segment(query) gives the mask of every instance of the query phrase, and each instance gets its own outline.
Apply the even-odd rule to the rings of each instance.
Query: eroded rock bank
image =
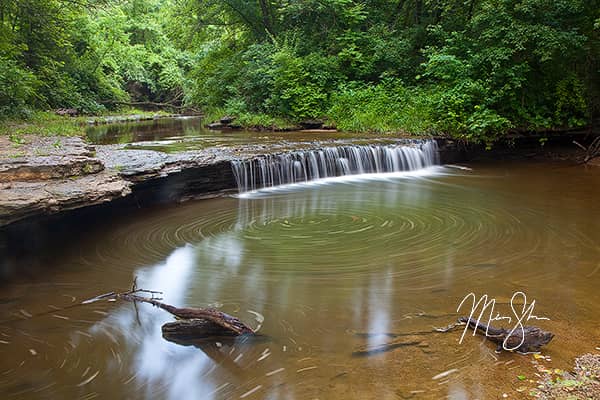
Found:
[[[235,183],[228,164],[229,155],[212,150],[171,154],[147,150],[125,150],[120,145],[94,146],[87,145],[81,138],[27,136],[24,144],[14,145],[6,137],[0,139],[0,227],[31,218],[37,218],[109,202],[131,196],[136,203],[144,203],[182,200],[194,194],[204,194],[234,188]]]
[[[230,164],[231,160],[243,160],[266,154],[278,154],[296,148],[287,141],[266,146],[259,144],[245,144],[241,146],[217,146],[196,150],[172,153],[143,149],[133,149],[124,145],[89,145],[80,137],[50,137],[26,136],[23,144],[14,144],[6,137],[0,137],[0,228],[18,222],[125,199],[136,206],[181,201],[236,190],[236,185]],[[478,160],[542,157],[576,159],[578,148],[572,144],[573,137],[563,135],[541,146],[538,138],[522,139],[518,144],[512,143],[499,144],[492,151],[486,150],[481,146],[469,146],[453,140],[437,139],[441,163],[456,163]],[[349,144],[348,139],[340,142],[328,141],[316,142],[297,144],[298,148],[306,149]],[[365,144],[363,138],[356,143]]]
[[[113,220],[135,208],[182,201],[236,192],[237,187],[231,165],[231,160],[245,160],[268,154],[281,154],[297,149],[307,150],[340,145],[375,143],[397,143],[400,138],[394,137],[367,139],[320,140],[298,143],[286,140],[274,143],[251,143],[215,146],[194,150],[171,153],[131,147],[125,144],[91,146],[79,137],[50,137],[26,136],[25,143],[15,144],[5,137],[0,137],[0,256],[0,277],[12,274],[24,264],[17,259],[56,245],[57,230],[64,232],[85,232],[87,225]],[[573,138],[563,137],[553,145],[552,140],[542,147],[537,139],[519,144],[500,145],[489,151],[477,146],[468,146],[453,140],[437,139],[441,163],[460,163],[465,161],[532,157],[576,159],[578,147],[570,145]]]
[[[106,170],[103,162],[96,157],[94,147],[88,145],[79,137],[49,137],[27,136],[24,144],[14,145],[5,137],[0,137],[0,227],[24,219],[102,203],[127,195],[131,192],[130,184],[113,172]]]
[[[198,197],[213,196],[235,188],[235,182],[229,161],[233,154],[215,149],[171,154],[147,150],[126,150],[123,145],[90,146],[80,138],[27,136],[24,143],[14,144],[4,137],[0,138],[0,279],[18,274],[33,274],[43,268],[44,261],[35,258],[36,253],[50,254],[53,247],[60,248],[63,238],[86,234],[90,226],[105,223],[125,215],[133,209],[156,204],[178,202]]]

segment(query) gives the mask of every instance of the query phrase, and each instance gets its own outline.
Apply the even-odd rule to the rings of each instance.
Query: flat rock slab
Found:
[[[155,178],[164,177],[174,173],[180,172],[185,169],[195,167],[208,165],[220,161],[222,157],[210,151],[205,151],[185,152],[170,154],[152,150],[124,149],[122,145],[105,145],[103,146],[97,146],[97,155],[106,168],[117,172],[120,176],[129,181],[134,182],[139,182]]]
[[[6,182],[0,183],[0,226],[6,225],[18,220],[32,216],[52,214],[58,212],[107,202],[125,196],[131,192],[131,184],[112,172],[104,171],[99,173],[73,179],[19,182]]]
[[[304,143],[283,140],[274,144],[250,143],[232,146],[215,146],[172,153],[152,150],[152,142],[144,143],[89,146],[81,137],[41,137],[33,135],[25,137],[25,144],[11,143],[7,137],[0,137],[0,227],[27,218],[42,216],[111,201],[144,190],[144,200],[160,202],[183,201],[211,193],[217,193],[235,188],[235,178],[227,163],[232,160],[245,160],[269,154],[277,154],[295,150],[355,144],[352,140],[316,140]],[[395,142],[392,138],[381,142]]]
[[[151,120],[163,119],[174,118],[178,118],[182,116],[178,114],[160,114],[146,115],[136,114],[134,115],[108,116],[104,117],[100,117],[89,119],[87,122],[88,125],[96,125],[109,124],[120,123],[137,122]]]
[[[24,136],[24,142],[20,144],[13,143],[5,136],[0,137],[0,182],[10,182],[39,181],[53,179],[61,179],[98,173],[104,169],[102,162],[94,156],[94,146],[89,146],[79,137],[43,137],[32,135]]]
[[[46,137],[27,135],[21,144],[12,143],[7,137],[0,137],[0,227],[31,216],[46,215],[77,208],[99,204],[125,196],[131,192],[131,183],[114,171],[105,171],[104,163],[96,156],[94,147],[89,145],[80,137]]]
[[[179,173],[187,169],[206,166],[222,161],[227,157],[221,152],[214,149],[204,151],[184,152],[172,154],[149,150],[125,150],[123,145],[99,145],[95,147],[86,144],[81,137],[41,137],[32,135],[24,137],[24,143],[17,144],[10,142],[7,137],[0,137],[0,227],[26,218],[52,214],[78,208],[91,206],[110,201],[129,195],[137,184]]]

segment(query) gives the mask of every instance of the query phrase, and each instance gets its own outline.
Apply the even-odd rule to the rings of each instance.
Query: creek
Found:
[[[419,337],[421,344],[361,357],[352,354],[355,349],[391,341],[388,334],[424,331],[456,321],[458,303],[470,292],[497,298],[499,311],[509,315],[511,294],[520,290],[536,301],[535,313],[550,321],[532,321],[557,335],[543,351],[552,358],[550,368],[567,368],[575,356],[600,346],[600,239],[600,169],[581,169],[560,162],[469,163],[467,170],[433,164],[378,173],[373,171],[318,181],[292,178],[291,185],[273,188],[245,187],[250,191],[239,195],[136,210],[118,219],[96,221],[79,234],[67,237],[59,251],[41,255],[45,268],[32,276],[22,276],[4,284],[0,295],[0,391],[5,399],[77,398],[186,399],[262,398],[266,399],[453,398],[499,398],[505,393],[518,398],[519,374],[535,379],[530,357],[508,353],[496,354],[491,344],[469,334],[459,345],[460,331]],[[127,290],[135,275],[141,288],[164,291],[164,302],[178,306],[215,307],[242,319],[265,336],[265,340],[215,343],[203,348],[173,344],[161,338],[160,324],[171,320],[171,316],[146,304],[139,305],[137,313],[131,304],[100,302],[64,310],[59,309],[112,290]],[[253,136],[234,133],[237,138]]]

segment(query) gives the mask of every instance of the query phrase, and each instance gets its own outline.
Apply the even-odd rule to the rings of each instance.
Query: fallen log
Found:
[[[217,337],[236,337],[240,335],[232,330],[225,329],[220,325],[205,319],[185,319],[167,323],[161,326],[162,335],[166,340],[181,344],[193,344],[195,341],[205,339]]]
[[[549,343],[553,339],[554,334],[534,326],[524,326],[520,328],[509,330],[502,328],[496,328],[485,324],[474,318],[462,317],[458,319],[460,323],[466,324],[475,331],[483,335],[489,340],[497,344],[497,353],[502,350],[513,351],[524,354],[534,352],[539,352],[541,347]]]
[[[237,318],[215,309],[209,308],[179,308],[162,302],[154,298],[149,298],[136,295],[138,291],[116,294],[116,298],[134,302],[139,302],[151,304],[168,312],[181,320],[189,322],[169,325],[166,329],[170,336],[176,335],[176,331],[181,331],[181,335],[185,337],[194,334],[199,337],[252,335],[255,333],[253,329],[249,327]]]
[[[193,344],[193,341],[219,337],[224,338],[230,337],[247,336],[257,337],[256,332],[236,317],[212,308],[181,308],[161,302],[162,298],[154,297],[162,294],[162,292],[143,289],[138,289],[135,279],[130,290],[122,293],[112,292],[104,293],[89,299],[60,308],[56,307],[48,311],[33,315],[29,314],[24,311],[22,316],[4,321],[0,321],[0,323],[9,323],[21,321],[25,318],[33,318],[53,314],[57,312],[87,305],[101,301],[108,301],[125,300],[133,303],[137,310],[136,302],[147,303],[164,310],[176,317],[177,321],[164,324],[162,328],[164,339],[183,344]],[[139,296],[142,292],[152,297]]]

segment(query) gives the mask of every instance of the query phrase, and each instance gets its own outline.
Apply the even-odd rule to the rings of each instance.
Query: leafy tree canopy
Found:
[[[114,0],[4,0],[0,5],[0,116],[23,114],[35,108],[74,107],[92,113],[122,102],[141,101],[183,104],[242,115],[269,115],[294,120],[324,117],[344,129],[446,134],[473,140],[490,142],[512,129],[542,129],[588,125],[598,115],[600,92],[600,5],[598,0]]]

